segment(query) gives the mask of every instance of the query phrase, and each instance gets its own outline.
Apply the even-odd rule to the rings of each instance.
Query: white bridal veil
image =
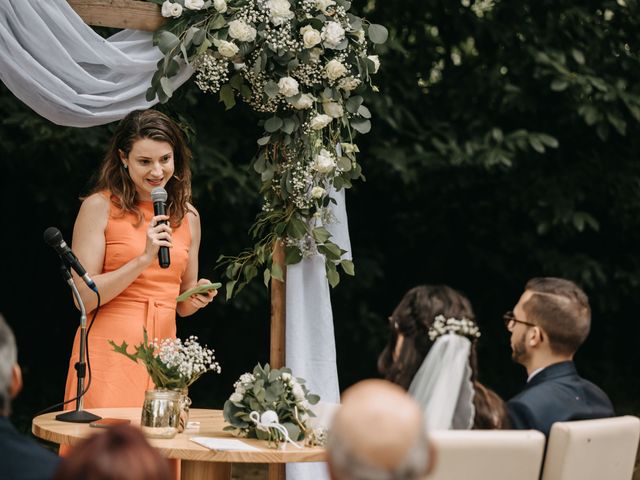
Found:
[[[471,342],[467,337],[450,333],[438,337],[415,375],[409,388],[409,392],[423,408],[428,428],[432,430],[471,429],[474,421],[475,411],[473,403],[474,393],[469,362],[469,356],[471,348]]]

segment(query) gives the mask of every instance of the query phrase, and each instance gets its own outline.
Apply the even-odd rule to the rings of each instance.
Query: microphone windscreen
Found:
[[[151,192],[151,198],[154,203],[159,202],[166,203],[167,199],[168,199],[168,195],[166,191],[163,187],[155,187]]]
[[[44,241],[48,244],[53,247],[57,247],[63,240],[60,230],[55,227],[50,227],[45,230],[43,235]]]

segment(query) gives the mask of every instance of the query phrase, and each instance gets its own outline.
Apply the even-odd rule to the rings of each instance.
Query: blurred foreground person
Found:
[[[171,480],[169,464],[147,441],[140,429],[129,425],[120,425],[112,427],[89,438],[75,447],[63,461],[55,476],[55,480]]]
[[[17,362],[17,348],[14,335],[4,318],[0,314],[0,479],[29,480],[50,479],[59,463],[59,458],[53,453],[42,447],[33,441],[18,433],[9,420],[11,408],[11,400],[16,397],[22,387],[22,377],[21,370]]]
[[[398,386],[383,380],[365,380],[346,390],[342,397],[342,404],[335,416],[330,430],[327,452],[330,475],[333,480],[410,480],[423,478],[431,471],[434,461],[434,451],[429,443],[421,408],[409,395]]]
[[[527,383],[523,391],[507,403],[507,409],[514,429],[537,429],[547,436],[554,422],[610,417],[614,415],[613,407],[607,395],[597,386],[579,376],[573,361],[574,354],[586,339],[590,331],[591,313],[587,295],[574,282],[558,278],[535,278],[526,283],[525,290],[513,311],[504,315],[505,324],[511,335],[512,359],[527,369],[528,376]]]

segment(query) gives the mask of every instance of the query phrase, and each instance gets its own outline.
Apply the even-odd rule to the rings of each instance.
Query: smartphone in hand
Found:
[[[181,302],[186,300],[190,297],[195,294],[205,294],[209,291],[213,290],[217,290],[223,285],[217,281],[216,283],[202,284],[194,287],[184,292],[176,298],[177,302]]]

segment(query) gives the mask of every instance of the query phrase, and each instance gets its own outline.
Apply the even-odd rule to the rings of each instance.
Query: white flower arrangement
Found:
[[[116,352],[123,354],[135,362],[139,360],[144,364],[152,380],[157,388],[162,388],[182,390],[187,388],[206,372],[212,371],[219,374],[221,370],[219,363],[215,361],[214,350],[208,348],[199,344],[197,337],[191,336],[183,342],[180,338],[172,339],[168,338],[149,342],[145,328],[143,342],[135,347],[135,353],[127,353],[128,346],[125,341],[119,346],[109,339],[109,342]]]
[[[474,321],[463,317],[462,319],[450,318],[445,318],[444,315],[439,315],[435,317],[434,322],[428,331],[429,340],[434,341],[439,337],[446,334],[455,334],[467,337],[472,340],[480,337],[481,335],[480,331],[477,325]]]
[[[234,391],[224,405],[223,416],[228,425],[224,429],[242,437],[251,437],[268,441],[270,445],[276,446],[288,438],[292,441],[302,440],[312,432],[307,425],[308,418],[315,416],[311,406],[317,403],[320,397],[309,392],[303,379],[294,377],[288,368],[272,369],[268,364],[263,367],[259,363],[251,373],[244,373],[234,385]],[[275,428],[264,428],[265,425],[280,425]]]
[[[166,80],[176,73],[183,62],[190,63],[196,72],[196,85],[205,92],[218,93],[228,109],[240,98],[257,112],[267,114],[261,122],[264,132],[252,167],[261,176],[264,205],[251,231],[257,242],[253,248],[236,256],[220,258],[227,277],[227,297],[238,291],[262,269],[265,283],[272,277],[282,279],[282,271],[272,265],[271,250],[275,239],[281,239],[285,245],[285,264],[293,264],[310,255],[320,253],[325,256],[327,277],[333,287],[339,282],[338,265],[348,274],[354,273],[353,262],[342,258],[345,251],[335,244],[325,227],[333,192],[352,187],[352,181],[362,178],[362,170],[356,159],[357,148],[342,151],[340,143],[353,144],[355,135],[369,133],[371,113],[363,104],[363,91],[376,90],[372,77],[380,67],[380,60],[371,50],[371,44],[383,44],[389,34],[383,26],[370,23],[348,12],[352,2],[345,0],[146,0],[162,5],[162,14],[170,19],[154,36],[155,43],[165,55],[147,93],[147,98],[167,101],[172,95],[171,84]],[[327,193],[323,195],[308,195],[316,187],[322,187]]]

